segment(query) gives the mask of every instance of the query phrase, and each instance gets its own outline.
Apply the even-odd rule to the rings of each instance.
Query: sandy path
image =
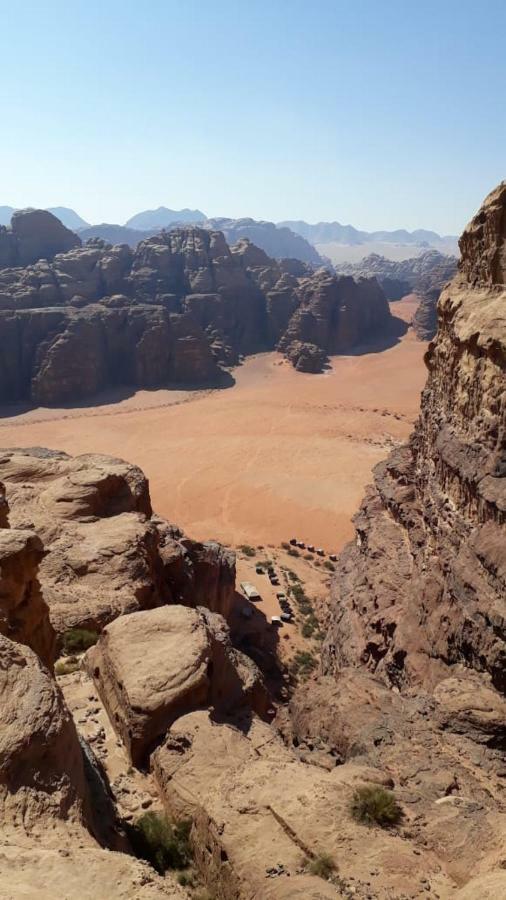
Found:
[[[400,343],[385,352],[334,358],[331,371],[318,376],[297,373],[274,352],[249,358],[235,373],[236,385],[228,390],[195,392],[141,391],[126,399],[89,408],[57,410],[37,409],[0,419],[1,446],[46,446],[74,453],[101,452],[123,457],[140,465],[149,477],[154,508],[198,538],[215,537],[229,543],[278,543],[294,533],[309,542],[337,550],[352,534],[351,517],[356,510],[373,468],[393,443],[407,438],[418,410],[420,392],[426,378],[422,359],[425,348],[409,331]],[[397,313],[409,319],[416,306],[412,298],[393,305]]]

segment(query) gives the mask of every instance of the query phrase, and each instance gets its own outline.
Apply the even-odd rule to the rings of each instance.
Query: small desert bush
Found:
[[[281,545],[282,549],[289,551],[291,546],[288,542],[282,542]]]
[[[134,824],[128,828],[129,838],[136,856],[148,862],[161,874],[170,869],[186,869],[192,861],[192,857],[189,839],[191,827],[191,821],[186,820],[173,824],[165,815],[153,811],[149,811],[141,816]]]
[[[79,653],[85,651],[95,644],[98,638],[97,632],[92,630],[81,628],[73,628],[65,632],[62,639],[62,647],[63,653],[67,655]]]
[[[55,675],[59,676],[63,675],[70,674],[78,670],[80,666],[79,660],[75,656],[71,656],[65,660],[60,660],[55,663]]]
[[[352,817],[359,823],[370,825],[378,825],[386,827],[399,824],[403,816],[402,810],[392,792],[380,786],[374,785],[368,785],[357,788],[353,796],[350,808]]]
[[[335,567],[334,563],[328,560],[323,561],[323,566],[330,571],[333,572],[335,571]]]
[[[317,660],[311,652],[307,651],[297,651],[293,659],[292,668],[295,674],[299,674],[303,676],[308,676],[314,669],[317,665]]]
[[[292,556],[293,557],[297,557],[301,556],[299,551],[296,547],[290,546],[288,550],[288,555]]]
[[[314,630],[314,628],[311,623],[307,622],[304,622],[304,623],[301,630],[302,634],[302,636],[306,638],[310,638],[313,634]]]
[[[314,556],[310,553],[306,553],[304,556],[304,559],[308,561],[312,561],[314,560]]]
[[[328,853],[321,853],[310,861],[307,866],[307,871],[312,875],[317,876],[326,880],[330,877],[336,868],[333,858]]]
[[[240,544],[239,549],[244,555],[248,557],[252,557],[256,556],[256,552],[257,552],[255,548],[249,545],[241,545]]]
[[[301,579],[300,578],[293,570],[288,569],[286,570],[289,580],[293,582],[300,583]]]
[[[295,600],[298,602],[305,601],[306,597],[303,587],[300,583],[293,583],[290,587],[290,591]]]

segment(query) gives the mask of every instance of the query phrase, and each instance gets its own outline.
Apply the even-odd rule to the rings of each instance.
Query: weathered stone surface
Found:
[[[99,631],[118,615],[156,607],[168,602],[178,602],[190,606],[201,605],[228,617],[233,600],[235,581],[235,555],[213,542],[201,544],[190,540],[167,522],[152,516],[148,484],[141,470],[120,460],[100,455],[85,455],[74,458],[64,453],[33,448],[0,451],[0,471],[10,503],[10,521],[13,529],[34,530],[43,542],[46,553],[40,564],[39,575],[44,601],[48,605],[51,624],[60,637],[68,628],[85,627]]]
[[[261,689],[256,690],[261,678],[253,663],[232,649],[224,620],[215,615],[181,606],[167,606],[149,612],[137,613],[117,619],[104,630],[96,646],[90,649],[86,656],[86,665],[95,682],[113,726],[121,737],[133,762],[142,764],[176,718],[200,707],[210,705],[223,712],[257,698],[262,699]]]
[[[502,282],[489,283],[490,272],[467,254],[483,252],[481,234],[494,259],[501,258],[501,230],[495,240],[492,235],[500,197],[506,205],[506,190],[499,189],[490,196],[462,239],[462,269],[439,299],[439,332],[426,357],[429,375],[422,397],[421,416],[408,446],[394,452],[375,471],[375,483],[356,518],[357,540],[343,552],[334,586],[334,614],[324,652],[325,671],[333,671],[343,664],[364,665],[394,683],[434,683],[447,674],[448,667],[460,662],[489,673],[496,688],[505,690],[506,502],[505,436],[506,292]],[[494,262],[496,276],[503,278],[499,264]],[[473,284],[466,278],[472,272]]]
[[[358,764],[335,768],[330,772],[303,763],[283,744],[272,729],[255,718],[234,719],[229,723],[214,722],[206,712],[199,711],[179,719],[171,728],[165,742],[153,755],[154,774],[168,814],[194,819],[191,838],[196,851],[196,862],[212,892],[224,900],[237,900],[244,897],[275,898],[369,897],[382,899],[405,894],[423,877],[430,881],[433,891],[444,897],[451,896],[453,881],[442,870],[435,852],[423,850],[415,852],[403,835],[377,829],[366,830],[352,821],[348,809],[354,787],[372,780],[388,783],[388,774]],[[339,883],[333,884],[303,871],[303,860],[325,853],[331,855],[338,867]],[[370,871],[381,873],[381,877],[373,880]],[[269,869],[280,873],[269,878]]]
[[[124,385],[147,388],[173,384],[214,385],[226,383],[225,368],[238,363],[242,355],[275,348],[304,298],[299,297],[299,285],[320,278],[307,266],[295,260],[275,261],[244,239],[232,253],[221,232],[194,227],[163,232],[141,242],[135,251],[124,245],[112,247],[95,238],[86,244],[21,267],[12,267],[0,258],[0,402],[27,400],[41,405],[80,401],[106,388]],[[339,347],[374,336],[389,324],[389,310],[379,296],[373,303],[377,313],[371,322],[371,288],[355,286],[353,327],[348,328],[350,313],[340,312],[342,340],[335,351],[335,339],[325,331],[336,331],[328,316],[322,318],[316,342],[322,352],[339,352]],[[296,340],[300,325],[294,331],[291,340]]]
[[[151,866],[123,853],[113,852],[90,846],[80,849],[76,843],[48,849],[43,845],[5,844],[0,847],[0,899],[5,900],[26,900],[35,896],[40,900],[53,900],[56,896],[68,900],[96,900],[101,897],[110,900],[179,900],[189,896],[169,873],[163,877],[157,875]]]
[[[38,577],[38,567],[44,555],[42,542],[33,532],[4,528],[0,532],[0,633],[14,641],[28,645],[48,667],[52,667],[56,652],[56,635],[50,622],[48,607],[42,595]]]
[[[40,826],[45,818],[69,819],[79,823],[84,822],[87,793],[82,755],[75,727],[58,688],[48,672],[30,649],[0,636],[0,700],[2,727],[0,731],[0,801],[3,827],[18,827],[28,831]]]

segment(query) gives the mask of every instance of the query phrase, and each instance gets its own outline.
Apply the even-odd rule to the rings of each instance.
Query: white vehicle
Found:
[[[282,620],[280,616],[272,616],[271,621],[272,626],[280,627],[283,625]]]
[[[258,591],[252,583],[248,582],[242,582],[240,585],[241,590],[246,598],[251,601],[257,601],[261,599],[260,595]]]

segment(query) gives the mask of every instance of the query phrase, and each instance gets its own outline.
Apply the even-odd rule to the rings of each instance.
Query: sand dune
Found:
[[[331,370],[322,375],[299,374],[276,353],[256,355],[235,371],[236,386],[226,390],[194,392],[140,391],[129,397],[85,408],[59,410],[37,409],[0,418],[0,445],[5,446],[46,446],[74,453],[102,452],[120,456],[141,466],[149,477],[154,509],[178,523],[196,538],[215,537],[229,543],[278,543],[294,533],[312,543],[336,550],[352,535],[351,517],[356,510],[373,467],[394,443],[403,441],[409,433],[419,408],[419,395],[425,379],[423,360],[424,346],[409,331],[399,344],[383,352],[334,358]],[[409,319],[417,304],[412,297],[394,305],[395,312]]]

